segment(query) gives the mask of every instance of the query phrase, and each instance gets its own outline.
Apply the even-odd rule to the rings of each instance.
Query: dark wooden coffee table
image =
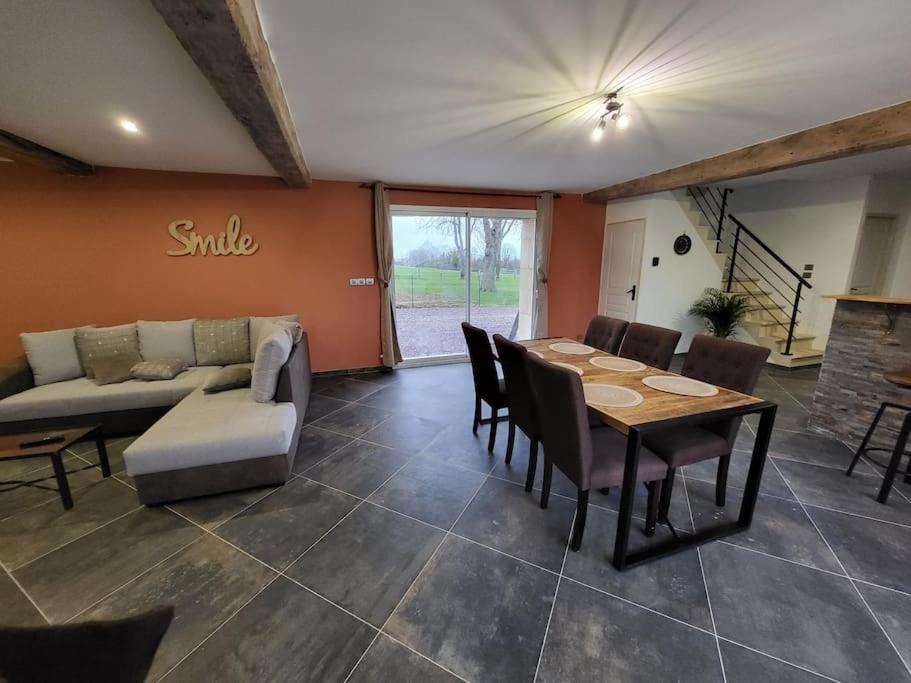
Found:
[[[63,462],[62,452],[74,443],[94,438],[96,444],[103,476],[108,478],[111,474],[101,426],[97,426],[4,436],[0,436],[0,462],[44,457],[51,459],[56,479],[64,508],[69,509],[74,507]],[[23,447],[23,442],[37,442],[45,437],[61,437],[60,439]],[[30,481],[0,482],[2,483],[26,486],[42,480]]]

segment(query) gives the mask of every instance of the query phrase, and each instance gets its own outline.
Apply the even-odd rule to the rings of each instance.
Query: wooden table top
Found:
[[[0,436],[0,459],[17,459],[27,457],[49,456],[61,450],[66,448],[80,440],[95,429],[95,425],[90,427],[61,430],[51,430],[39,432]],[[46,436],[62,436],[63,440],[31,447],[23,448],[18,444],[27,441],[34,441]]]
[[[731,408],[743,407],[763,403],[762,399],[719,387],[718,394],[708,397],[683,396],[659,391],[643,384],[642,378],[652,375],[680,376],[648,366],[642,371],[618,371],[601,368],[590,363],[592,358],[613,356],[599,350],[587,355],[566,354],[550,350],[550,345],[558,342],[579,343],[571,339],[561,338],[552,338],[518,342],[529,350],[540,353],[545,360],[565,363],[583,370],[582,382],[611,384],[631,389],[642,395],[643,401],[637,406],[625,408],[610,408],[589,404],[589,408],[597,412],[608,425],[623,433],[628,433],[630,427],[646,425],[650,423]]]

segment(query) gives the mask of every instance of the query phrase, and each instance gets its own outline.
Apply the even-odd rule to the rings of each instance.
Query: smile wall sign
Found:
[[[193,221],[184,219],[172,222],[168,227],[168,232],[173,239],[183,246],[179,249],[166,251],[168,256],[192,256],[198,253],[202,255],[231,255],[246,256],[254,254],[260,247],[249,234],[242,234],[241,223],[239,216],[235,214],[230,216],[227,222],[226,230],[215,235],[200,236],[196,232]]]

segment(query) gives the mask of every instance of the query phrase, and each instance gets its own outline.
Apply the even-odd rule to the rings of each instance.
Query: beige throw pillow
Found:
[[[228,365],[250,362],[249,319],[244,317],[222,320],[196,320],[193,325],[193,331],[196,361],[197,366],[222,365]]]
[[[77,378],[84,374],[75,345],[75,328],[44,332],[20,334],[20,338],[33,374],[36,386]]]
[[[264,331],[268,328],[271,323],[282,322],[299,323],[299,317],[296,313],[278,316],[251,316],[249,329],[251,350],[250,355],[251,359],[255,357],[259,345],[264,338]]]
[[[273,400],[276,392],[280,370],[287,361],[290,355],[294,344],[301,340],[302,333],[300,325],[294,323],[278,322],[269,324],[264,331],[265,335],[257,349],[252,373],[251,392],[255,402],[269,402]]]
[[[165,359],[141,361],[132,366],[131,373],[134,378],[147,381],[166,380],[171,380],[186,369],[188,366],[185,360],[177,358]]]
[[[216,393],[238,388],[242,388],[250,386],[252,373],[250,367],[234,366],[230,366],[221,369],[206,381],[203,387],[203,391],[207,394]]]
[[[96,384],[101,385],[120,383],[132,379],[131,369],[135,363],[130,359],[125,357],[121,357],[111,356],[97,359],[93,362],[92,367],[94,374],[94,380]]]
[[[85,371],[86,377],[94,378],[94,364],[100,360],[120,360],[129,361],[131,367],[141,360],[136,323],[102,328],[89,327],[85,328],[78,328],[75,332],[75,341],[80,360]]]

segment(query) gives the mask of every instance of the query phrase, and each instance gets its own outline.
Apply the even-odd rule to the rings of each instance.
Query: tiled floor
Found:
[[[471,380],[468,365],[403,370],[390,375],[318,379],[291,481],[281,488],[231,494],[153,509],[141,507],[123,470],[121,453],[130,440],[114,440],[109,447],[116,479],[103,481],[95,468],[71,476],[76,507],[64,513],[54,492],[26,488],[0,495],[0,621],[31,624],[127,615],[165,602],[176,605],[176,618],[154,663],[153,680],[471,680],[892,681],[911,680],[911,589],[905,585],[911,558],[911,486],[899,483],[887,507],[873,501],[879,478],[865,465],[850,479],[841,474],[852,453],[846,446],[804,432],[815,372],[766,371],[756,392],[779,403],[779,418],[753,526],[743,534],[619,574],[610,563],[617,495],[593,494],[582,551],[568,552],[567,541],[574,514],[574,487],[557,474],[549,510],[541,511],[535,494],[524,493],[527,440],[520,437],[512,466],[504,464],[505,428],[492,457],[485,450],[487,432],[471,436]],[[717,509],[712,499],[714,464],[691,466],[679,475],[671,515],[684,532],[737,512],[748,459],[746,450],[734,454],[727,508]],[[75,447],[67,462],[71,470],[95,462],[90,446]],[[0,479],[49,475],[11,465],[0,471]],[[751,448],[753,431],[745,424],[737,447]],[[639,519],[632,543],[645,543]]]

